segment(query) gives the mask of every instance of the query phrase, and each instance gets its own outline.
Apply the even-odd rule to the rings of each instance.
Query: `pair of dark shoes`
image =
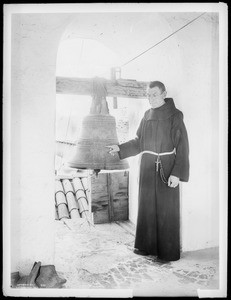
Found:
[[[146,252],[142,250],[140,250],[136,248],[132,251],[135,253],[135,254],[144,256],[148,256],[149,254]]]
[[[143,256],[147,256],[149,255],[146,251],[140,250],[136,248],[132,251],[135,253],[135,254]],[[156,257],[155,262],[163,264],[168,263],[169,261],[162,259],[158,257]]]
[[[66,283],[67,280],[58,276],[54,265],[49,265],[41,266],[41,262],[35,262],[31,271],[29,275],[25,276],[19,278],[17,282],[16,287],[41,288],[62,288],[63,284]]]

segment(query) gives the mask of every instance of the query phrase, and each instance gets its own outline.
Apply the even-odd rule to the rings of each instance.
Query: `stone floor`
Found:
[[[183,253],[180,261],[164,263],[158,262],[156,256],[140,256],[133,253],[134,235],[134,227],[128,222],[111,223],[109,224],[91,225],[86,221],[81,219],[78,221],[70,220],[60,221],[56,221],[56,232],[55,263],[56,269],[60,275],[67,279],[64,289],[112,289],[115,296],[118,289],[131,289],[133,296],[198,296],[197,289],[204,289],[211,290],[219,288],[219,271],[218,248]]]

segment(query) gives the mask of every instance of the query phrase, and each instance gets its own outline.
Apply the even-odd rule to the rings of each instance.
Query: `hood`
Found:
[[[178,111],[175,106],[174,102],[172,98],[165,98],[165,104],[159,107],[154,109],[152,108],[145,112],[144,119],[147,120],[162,120],[170,118],[173,115]]]

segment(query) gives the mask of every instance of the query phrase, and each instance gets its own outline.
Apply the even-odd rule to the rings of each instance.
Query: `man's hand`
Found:
[[[117,145],[110,145],[105,147],[109,148],[110,151],[109,152],[113,157],[117,151],[118,153],[120,150],[119,146]]]
[[[168,180],[168,185],[169,187],[173,187],[174,188],[178,186],[179,182],[179,178],[175,176],[171,175],[170,176]]]

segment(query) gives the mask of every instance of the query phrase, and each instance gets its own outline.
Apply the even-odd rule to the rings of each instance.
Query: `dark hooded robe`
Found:
[[[170,175],[176,176],[183,182],[187,182],[189,178],[189,148],[187,132],[183,120],[183,113],[175,107],[173,99],[165,98],[165,104],[160,107],[154,109],[152,108],[146,111],[137,131],[137,137],[134,139],[119,145],[120,150],[119,155],[121,159],[136,155],[140,153],[142,154],[140,164],[139,187],[138,210],[135,244],[134,247],[151,255],[155,255],[164,260],[171,261],[180,259],[180,217],[179,194],[179,185],[175,188],[169,187],[167,181]],[[144,151],[151,151],[156,153],[171,152],[175,148],[176,152],[168,155],[159,156],[161,164],[156,164],[158,156],[149,153],[142,153]]]

